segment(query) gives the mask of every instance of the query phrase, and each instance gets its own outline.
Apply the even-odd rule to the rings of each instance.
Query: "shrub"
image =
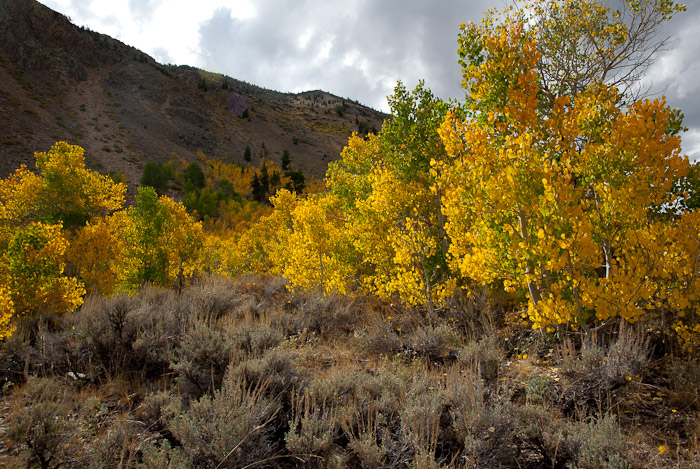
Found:
[[[183,307],[173,292],[150,288],[143,289],[139,297],[134,298],[121,294],[111,299],[99,298],[90,298],[77,317],[77,330],[86,336],[86,340],[81,344],[82,352],[90,355],[100,366],[95,372],[107,373],[110,377],[125,372],[136,373],[144,377],[160,376],[166,372],[170,363],[172,351],[175,347],[183,329]]]
[[[2,342],[0,349],[0,387],[7,391],[12,385],[24,383],[28,376],[35,375],[46,376],[85,371],[89,361],[89,357],[81,355],[74,340],[75,335],[73,331],[62,330],[64,322],[52,315],[24,319],[18,326],[16,333]]]
[[[139,407],[136,409],[135,414],[144,424],[150,430],[159,432],[165,429],[165,420],[164,411],[175,398],[169,392],[160,391],[155,393],[149,394],[145,397]]]
[[[156,441],[149,441],[142,449],[142,462],[136,466],[140,469],[160,469],[166,467],[170,469],[187,469],[193,467],[192,459],[187,456],[181,447],[177,447],[173,448],[168,440],[162,440],[159,446]]]
[[[486,414],[486,406],[484,402],[484,387],[475,374],[463,370],[459,365],[453,365],[446,373],[445,387],[441,392],[449,422],[445,429],[445,440],[452,440],[456,450],[461,451],[461,447],[468,436],[477,430],[477,427]]]
[[[269,457],[274,451],[270,437],[274,429],[270,424],[281,408],[274,400],[266,398],[268,381],[260,381],[248,388],[245,383],[229,375],[225,380],[223,386],[211,396],[207,395],[192,403],[187,411],[176,401],[165,409],[168,416],[166,427],[182,446],[184,457],[191,460],[194,467],[242,467]]]
[[[547,402],[556,396],[556,388],[552,379],[547,375],[543,373],[533,373],[526,382],[525,389],[527,398],[532,402]]]
[[[442,411],[442,402],[438,391],[432,386],[414,386],[409,393],[404,405],[399,411],[403,431],[407,440],[410,444],[414,453],[415,463],[421,467],[437,467],[435,456],[440,436],[440,422]]]
[[[380,467],[387,462],[392,448],[390,432],[386,425],[386,421],[378,405],[372,402],[366,403],[357,400],[354,405],[348,405],[340,412],[339,421],[344,434],[348,440],[347,448],[352,456],[358,460],[365,467]]]
[[[104,439],[89,446],[89,467],[101,468],[116,467],[135,467],[140,455],[142,425],[136,422],[118,422],[107,430],[107,434]]]
[[[582,469],[619,469],[628,468],[630,464],[626,461],[624,443],[618,421],[612,416],[606,415],[591,423],[582,422],[575,424],[570,437],[576,441],[578,448],[574,460],[573,466]]]
[[[292,303],[300,313],[296,326],[297,331],[307,330],[323,336],[332,336],[337,337],[352,334],[358,321],[357,311],[362,306],[350,297],[335,294],[327,295],[322,295],[312,292],[300,292],[293,296]]]
[[[270,349],[260,358],[245,360],[238,364],[232,363],[229,368],[229,379],[237,380],[249,387],[254,387],[262,382],[266,383],[265,392],[272,397],[282,399],[290,393],[293,388],[297,387],[300,379],[295,362],[291,357],[291,352],[278,349]]]
[[[408,358],[424,357],[433,362],[444,362],[456,360],[456,352],[453,348],[459,343],[459,339],[454,329],[448,326],[439,326],[437,327],[427,326],[425,327],[420,327],[407,336],[404,340],[403,352]]]
[[[118,370],[122,370],[130,367],[132,361],[130,355],[132,342],[136,339],[137,330],[133,323],[133,312],[136,304],[126,295],[119,295],[110,300],[102,297],[89,297],[77,318],[77,324],[78,330],[86,335],[87,341],[83,346],[102,366],[109,374],[113,374]]]
[[[281,332],[269,326],[260,326],[256,327],[251,325],[243,325],[235,330],[231,339],[235,349],[250,357],[259,357],[263,355],[266,350],[273,348],[280,344],[284,338]]]
[[[492,381],[497,378],[499,369],[499,363],[498,340],[496,335],[489,335],[479,340],[470,343],[458,352],[458,359],[460,363],[466,365],[467,369],[473,370],[480,377],[488,381]]]
[[[22,449],[21,456],[26,462],[27,467],[37,464],[43,468],[57,467],[68,462],[71,442],[77,431],[77,426],[68,417],[72,408],[71,402],[72,396],[68,389],[62,387],[56,378],[41,378],[29,377],[19,400],[19,409],[14,410],[8,421],[9,425],[6,436],[11,441],[20,445]]]
[[[237,287],[236,283],[216,277],[209,277],[192,286],[186,290],[187,301],[201,319],[214,321],[224,317],[234,312],[241,299],[241,293]]]
[[[648,367],[650,351],[649,340],[643,334],[641,328],[632,328],[621,321],[617,339],[610,347],[607,354],[607,362],[608,374],[618,383],[623,383],[627,376],[634,376],[643,373]]]
[[[320,401],[312,394],[292,394],[289,427],[284,439],[288,450],[292,455],[302,458],[307,467],[325,467],[325,461],[329,459],[332,453],[339,451],[334,442],[338,425],[336,411],[332,402],[324,400]]]
[[[197,398],[206,393],[211,393],[220,387],[225,372],[229,364],[232,347],[232,342],[223,332],[210,327],[208,323],[198,320],[183,334],[181,343],[175,352],[175,357],[170,366],[177,374],[177,381],[180,386],[180,390],[184,398]]]
[[[595,413],[607,410],[609,393],[625,384],[630,377],[640,374],[647,368],[649,355],[648,344],[640,332],[636,332],[622,324],[616,341],[606,350],[591,340],[584,341],[578,354],[572,342],[568,339],[563,342],[559,350],[561,361],[560,369],[569,381],[563,388],[560,402],[566,411],[570,412],[578,407]]]
[[[387,325],[377,330],[376,329],[369,335],[363,338],[363,347],[370,353],[387,356],[392,356],[401,351],[403,346],[400,338],[388,323]]]

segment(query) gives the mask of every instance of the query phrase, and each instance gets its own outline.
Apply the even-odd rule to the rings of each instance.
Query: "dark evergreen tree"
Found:
[[[304,174],[300,171],[288,171],[284,174],[292,180],[287,183],[286,187],[288,190],[296,192],[297,194],[301,194],[305,187],[305,178]]]
[[[251,150],[249,145],[246,145],[244,152],[244,160],[249,163],[251,160]]]
[[[253,178],[251,182],[251,191],[254,201],[263,202],[265,194],[263,193],[261,184],[260,183],[260,179],[257,174],[254,174]]]
[[[284,149],[281,160],[281,166],[282,170],[288,170],[291,162],[291,158],[288,150]]]
[[[271,195],[275,193],[280,188],[281,184],[281,174],[278,172],[273,172],[270,177],[270,183],[269,194]]]
[[[263,164],[260,173],[259,184],[260,182],[261,191],[263,195],[263,199],[266,199],[270,189],[270,179],[267,167],[267,165]]]

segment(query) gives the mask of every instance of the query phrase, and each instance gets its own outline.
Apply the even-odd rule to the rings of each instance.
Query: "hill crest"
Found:
[[[0,177],[5,177],[22,164],[33,167],[33,151],[46,151],[55,141],[62,140],[85,147],[87,166],[103,172],[113,170],[123,172],[133,192],[144,163],[149,160],[166,162],[173,153],[193,162],[200,151],[215,159],[243,164],[246,146],[251,149],[252,164],[257,166],[262,158],[279,161],[285,149],[290,153],[293,166],[311,175],[323,176],[329,162],[336,159],[353,131],[379,129],[386,115],[356,102],[319,90],[296,93],[283,93],[262,88],[224,75],[186,66],[162,65],[141,51],[110,37],[72,24],[68,18],[32,0],[0,0]]]

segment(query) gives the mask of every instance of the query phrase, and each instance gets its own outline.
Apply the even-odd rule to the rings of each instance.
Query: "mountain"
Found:
[[[64,140],[85,148],[87,167],[104,172],[111,170],[123,172],[133,192],[146,160],[167,162],[173,153],[188,160],[195,160],[198,150],[215,159],[243,164],[246,145],[251,149],[253,166],[259,164],[261,156],[279,162],[284,150],[289,152],[293,166],[309,174],[322,177],[330,161],[337,159],[351,132],[380,128],[386,114],[322,91],[312,91],[295,94],[275,92],[222,75],[191,67],[160,64],[144,53],[108,36],[73,25],[68,18],[32,0],[0,0],[0,177],[5,177],[22,164],[33,167],[33,151],[47,151],[55,141]]]

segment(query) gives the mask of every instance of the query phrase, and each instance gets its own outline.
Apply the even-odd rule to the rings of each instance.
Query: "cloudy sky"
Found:
[[[504,6],[506,0],[218,0],[41,0],[43,4],[70,17],[74,23],[114,37],[151,55],[159,62],[194,66],[220,73],[274,90],[292,92],[320,89],[386,111],[386,98],[400,79],[411,89],[422,78],[436,95],[445,99],[462,97],[460,70],[457,61],[457,43],[458,25],[462,22],[479,21],[487,8]],[[683,110],[689,130],[683,136],[683,149],[692,158],[700,160],[700,56],[697,49],[700,32],[700,0],[685,0],[689,10],[667,25],[663,35],[674,37],[672,49],[664,52],[650,70],[647,80],[656,95],[666,95],[670,104]]]

